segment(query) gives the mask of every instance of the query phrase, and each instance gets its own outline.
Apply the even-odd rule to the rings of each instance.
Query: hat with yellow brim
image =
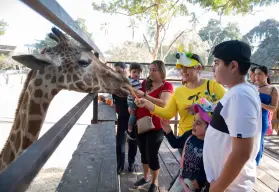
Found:
[[[190,67],[194,67],[200,65],[201,65],[200,62],[195,59],[191,58],[193,55],[192,53],[178,52],[176,54],[177,63],[176,64],[176,68]]]

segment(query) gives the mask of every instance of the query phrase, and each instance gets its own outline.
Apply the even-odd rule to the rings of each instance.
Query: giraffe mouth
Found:
[[[122,86],[121,89],[121,91],[123,95],[124,96],[128,96],[129,95],[131,91],[130,92],[130,87],[125,85],[126,86]]]

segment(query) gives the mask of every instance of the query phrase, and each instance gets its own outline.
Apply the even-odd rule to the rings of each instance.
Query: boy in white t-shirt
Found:
[[[207,130],[204,142],[203,158],[207,180],[210,184],[209,192],[252,192],[256,178],[256,163],[255,159],[259,150],[261,130],[261,103],[257,89],[252,85],[245,81],[245,77],[252,63],[250,62],[251,52],[250,46],[242,41],[232,40],[221,43],[215,47],[213,52],[214,58],[214,68],[216,81],[221,84],[226,85],[229,89],[217,105],[214,111],[211,122]]]

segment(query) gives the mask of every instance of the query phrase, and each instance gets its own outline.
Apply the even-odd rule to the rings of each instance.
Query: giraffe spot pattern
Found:
[[[47,74],[45,77],[46,80],[48,80],[53,76],[51,74]]]
[[[64,75],[61,75],[58,80],[60,83],[64,82]]]
[[[40,104],[35,103],[32,99],[30,102],[29,116],[30,115],[43,115],[41,113],[41,109]]]
[[[42,84],[43,80],[41,79],[36,79],[34,84],[36,85],[34,86],[40,86]]]
[[[40,130],[40,126],[42,122],[40,118],[39,120],[29,120],[28,125],[28,133],[29,133],[33,136],[37,135],[37,134]]]
[[[56,77],[54,75],[51,80],[51,83],[56,83]]]
[[[58,90],[56,89],[52,89],[51,92],[51,93],[54,97],[58,92]]]
[[[22,147],[21,145],[22,150],[24,150],[30,146],[33,142],[34,141],[32,141],[28,138],[27,137],[23,137]]]
[[[43,91],[41,89],[37,89],[34,94],[35,97],[38,98],[39,98],[43,97]]]
[[[49,104],[50,103],[43,103],[43,108],[45,112],[47,111]]]
[[[72,79],[70,74],[67,74],[67,82],[71,82]]]

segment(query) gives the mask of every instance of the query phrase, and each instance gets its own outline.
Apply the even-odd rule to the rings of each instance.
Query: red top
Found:
[[[160,94],[163,92],[168,92],[172,93],[173,92],[173,88],[172,84],[166,81],[164,81],[164,84],[151,92],[148,95],[155,98],[160,98]],[[146,116],[151,116],[151,114],[149,110],[145,108],[138,108],[137,113],[137,119],[139,119]],[[154,115],[152,115],[152,121],[155,127],[153,130],[158,130],[162,128],[160,121],[160,118]],[[139,90],[143,90],[141,91],[146,92],[145,87],[146,81],[145,79],[142,83],[142,88]]]

